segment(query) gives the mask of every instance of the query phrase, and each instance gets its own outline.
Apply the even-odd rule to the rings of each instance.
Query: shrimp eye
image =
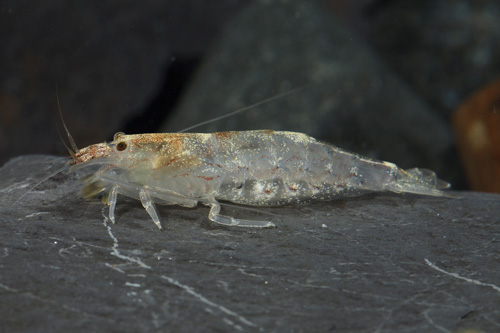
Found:
[[[126,149],[127,148],[127,144],[124,142],[120,142],[116,145],[116,149],[119,151],[122,151]]]

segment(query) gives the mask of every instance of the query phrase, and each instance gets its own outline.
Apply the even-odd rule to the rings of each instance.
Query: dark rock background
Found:
[[[375,10],[371,38],[379,56],[383,58],[399,76],[409,83],[418,95],[423,96],[429,105],[446,117],[471,93],[487,83],[500,77],[500,50],[498,46],[500,34],[498,17],[500,13],[500,2],[487,0],[473,1],[451,0],[429,0],[419,1],[403,0],[387,2],[387,6]]]
[[[458,164],[453,148],[453,139],[450,127],[444,119],[425,104],[421,98],[415,95],[407,84],[391,72],[355,34],[322,8],[305,1],[273,1],[254,3],[243,11],[227,28],[207,58],[174,114],[164,122],[160,132],[174,132],[192,125],[194,119],[207,120],[262,100],[274,94],[283,93],[298,87],[307,87],[293,94],[241,114],[200,127],[198,131],[212,132],[220,130],[248,130],[260,128],[303,132],[349,150],[374,158],[392,161],[404,168],[423,166],[434,170],[442,177],[456,184],[459,178],[458,167],[449,168]]]
[[[2,46],[0,63],[0,163],[6,162],[9,157],[27,153],[38,153],[45,152],[67,154],[58,135],[56,125],[59,121],[56,97],[56,87],[58,88],[63,115],[79,147],[110,139],[115,132],[124,130],[134,117],[148,110],[160,94],[166,94],[167,103],[171,103],[171,91],[178,94],[182,76],[194,70],[188,66],[195,63],[208,48],[220,29],[246,2],[232,0],[211,2],[195,0],[143,1],[119,1],[107,0],[95,2],[81,1],[62,2],[57,0],[50,0],[41,2],[26,0],[7,0],[0,3],[0,39]],[[166,111],[161,109],[159,118],[166,117]],[[148,117],[148,121],[158,116],[154,114]]]

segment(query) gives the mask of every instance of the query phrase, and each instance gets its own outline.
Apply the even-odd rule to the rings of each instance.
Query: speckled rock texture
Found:
[[[92,331],[221,331],[414,332],[448,332],[464,329],[492,332],[499,328],[500,270],[500,195],[466,192],[454,192],[460,199],[384,194],[371,194],[359,197],[299,206],[260,209],[256,212],[233,208],[235,214],[266,216],[278,225],[276,229],[260,229],[228,228],[211,223],[207,218],[208,208],[202,206],[192,209],[162,206],[159,210],[166,231],[160,233],[138,201],[120,197],[117,206],[117,224],[113,225],[107,220],[105,207],[99,200],[85,201],[79,195],[81,173],[61,173],[34,187],[32,186],[64,165],[65,159],[49,156],[20,156],[0,168],[0,327],[8,332],[59,331],[85,332]]]

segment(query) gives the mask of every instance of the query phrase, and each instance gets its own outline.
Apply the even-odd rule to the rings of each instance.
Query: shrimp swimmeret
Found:
[[[404,192],[435,196],[444,196],[442,189],[449,188],[449,184],[437,178],[434,172],[423,169],[402,170],[392,163],[373,160],[345,151],[301,133],[266,130],[206,133],[173,133],[126,135],[120,132],[115,134],[113,142],[95,144],[79,150],[72,144],[75,151],[72,155],[72,169],[98,164],[102,166],[97,172],[87,177],[83,189],[83,195],[88,198],[103,194],[103,202],[109,205],[109,218],[114,224],[115,218],[114,214],[118,193],[139,200],[161,231],[162,227],[154,204],[175,205],[194,208],[199,202],[210,207],[208,218],[213,222],[233,226],[256,227],[274,227],[272,222],[241,219],[220,214],[220,201],[227,201],[238,204],[254,206],[282,205],[314,200],[325,200],[354,191],[389,191],[399,193]]]

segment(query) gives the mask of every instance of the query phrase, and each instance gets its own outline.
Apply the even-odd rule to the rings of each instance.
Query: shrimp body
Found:
[[[75,152],[72,163],[74,168],[95,164],[102,164],[101,168],[94,174],[86,179],[83,194],[88,197],[104,194],[103,201],[110,206],[109,218],[114,222],[114,211],[118,194],[139,199],[158,227],[162,229],[154,204],[179,205],[192,208],[200,202],[211,207],[208,219],[221,224],[254,227],[264,227],[273,226],[272,222],[238,219],[220,214],[219,200],[253,206],[280,205],[315,200],[326,200],[348,192],[367,191],[379,191],[406,192],[437,196],[445,195],[440,189],[448,188],[449,184],[438,179],[432,171],[418,169],[402,170],[392,163],[373,160],[342,150],[301,133],[260,130],[256,131],[204,133],[173,133],[128,135],[117,133],[112,142],[92,145]]]

